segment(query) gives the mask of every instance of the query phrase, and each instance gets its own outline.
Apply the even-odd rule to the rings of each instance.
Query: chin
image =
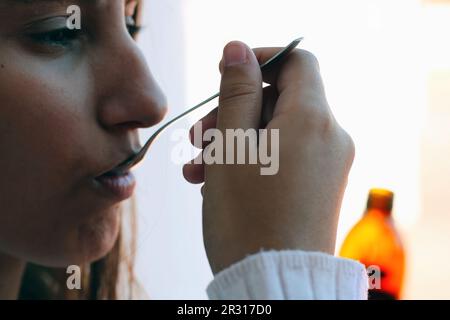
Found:
[[[77,241],[75,245],[76,250],[75,254],[78,258],[80,264],[93,262],[102,258],[108,254],[113,248],[118,238],[121,225],[121,211],[120,205],[111,209],[94,218],[90,221],[79,226],[77,234]]]
[[[43,219],[34,223],[26,224],[25,236],[18,236],[16,232],[2,234],[10,236],[4,242],[11,245],[2,247],[0,242],[0,251],[26,262],[53,268],[66,268],[71,265],[82,266],[96,261],[106,256],[114,247],[118,240],[122,222],[122,203],[106,206],[88,211],[70,209],[66,207],[59,210],[47,210],[47,214],[53,218]],[[60,214],[56,212],[63,212],[66,214]]]
[[[61,268],[65,268],[71,265],[82,265],[94,262],[106,256],[112,249],[117,241],[121,225],[121,207],[117,206],[100,212],[97,212],[88,219],[75,225],[67,226],[66,232],[59,233],[58,240],[54,244],[49,246],[52,248],[46,257],[41,256],[40,259],[35,259],[37,263],[50,267]]]

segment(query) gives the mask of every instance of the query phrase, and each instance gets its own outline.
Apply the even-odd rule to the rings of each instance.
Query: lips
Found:
[[[135,177],[130,171],[119,174],[121,175],[116,175],[109,172],[100,176],[94,179],[105,192],[107,194],[119,201],[126,200],[132,196],[136,185],[136,181]]]
[[[135,176],[128,170],[119,172],[116,170],[120,163],[113,168],[101,174],[94,179],[98,188],[102,190],[104,194],[118,201],[122,201],[130,198],[133,194],[136,185],[136,181]]]

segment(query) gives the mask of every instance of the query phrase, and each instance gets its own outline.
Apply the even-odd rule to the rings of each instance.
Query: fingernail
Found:
[[[243,64],[247,62],[247,49],[246,47],[243,43],[236,41],[228,44],[224,49],[224,62],[226,67],[236,65]]]

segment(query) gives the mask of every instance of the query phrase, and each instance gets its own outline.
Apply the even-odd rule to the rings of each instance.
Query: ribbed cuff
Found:
[[[237,299],[342,299],[348,300],[357,299],[367,299],[368,280],[364,265],[356,261],[337,257],[319,252],[308,252],[296,250],[287,250],[283,251],[265,251],[251,255],[217,274],[206,290],[210,299],[218,300]]]

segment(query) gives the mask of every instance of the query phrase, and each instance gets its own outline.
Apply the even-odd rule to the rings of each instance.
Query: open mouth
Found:
[[[102,174],[101,176],[105,175],[110,176],[120,176],[125,174],[130,171],[130,169],[140,161],[141,160],[137,158],[138,153],[135,153],[126,158],[126,159],[110,170]]]
[[[130,172],[130,168],[123,166],[124,161],[112,169],[96,177],[95,180],[100,187],[110,196],[120,201],[127,199],[131,197],[134,191],[136,184],[136,180],[134,175]]]
[[[131,170],[131,168],[139,161],[136,161],[137,156],[140,152],[132,152],[134,153],[130,153],[128,157],[127,157],[122,161],[118,163],[113,167],[106,171],[106,170],[101,173],[96,177],[109,176],[119,176],[124,175]]]

